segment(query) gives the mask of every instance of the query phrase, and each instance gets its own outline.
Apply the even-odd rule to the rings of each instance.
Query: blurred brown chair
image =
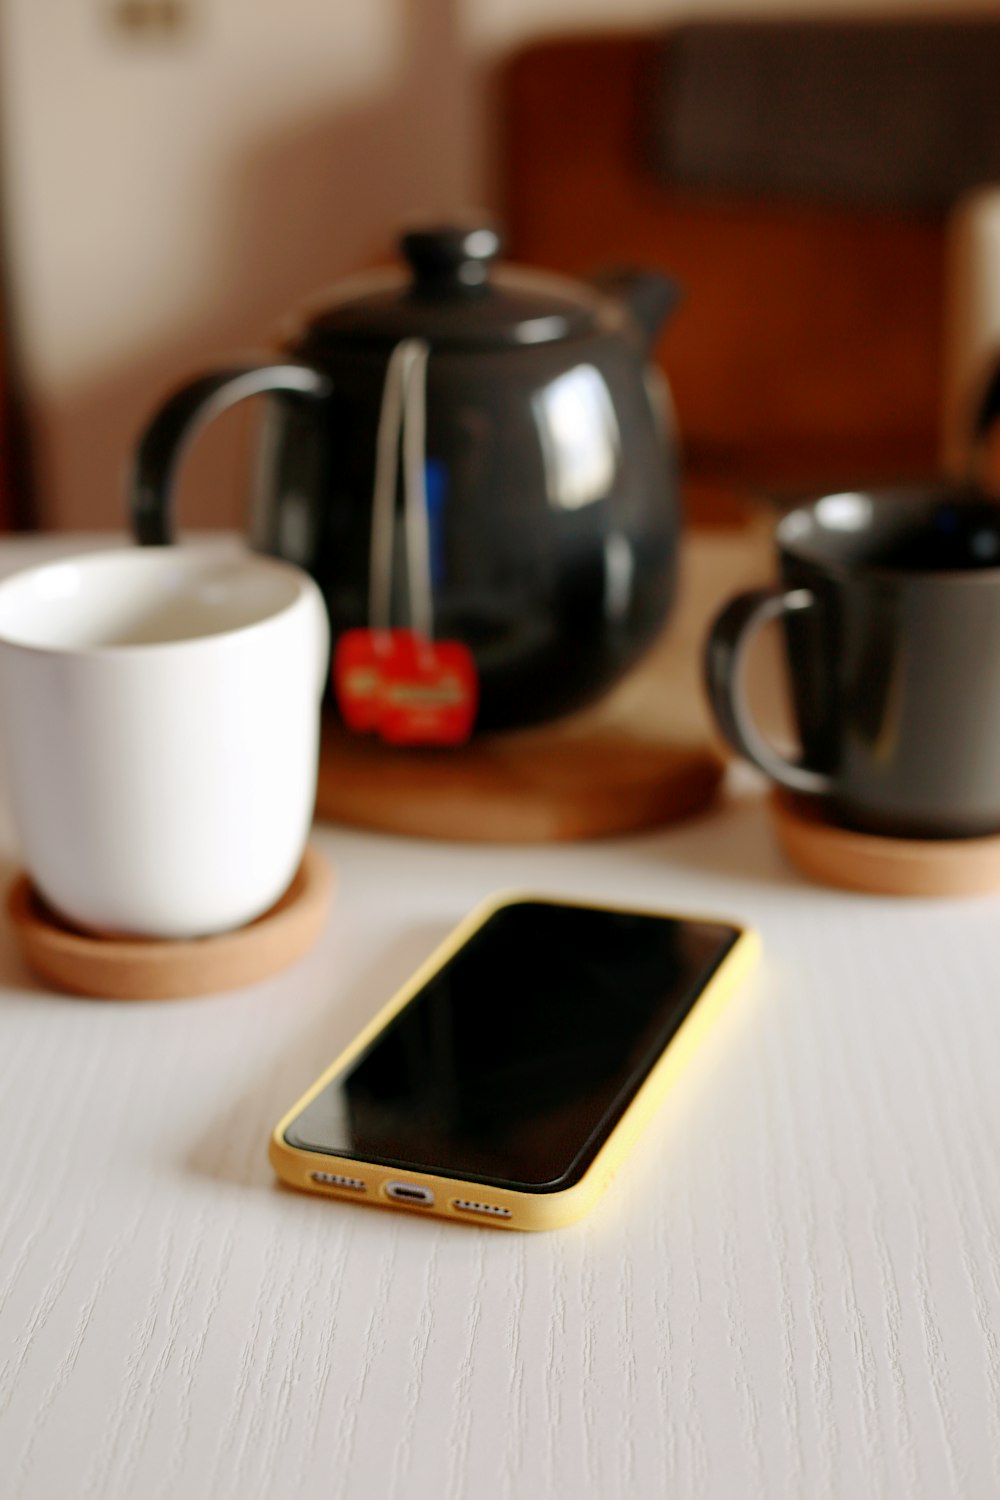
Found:
[[[5,531],[11,528],[11,465],[10,442],[10,422],[8,414],[8,390],[4,358],[3,325],[0,321],[0,530]],[[2,309],[0,309],[0,320],[2,319]]]
[[[0,532],[16,529],[30,529],[34,523],[34,511],[29,474],[26,431],[22,404],[18,397],[17,384],[12,375],[10,352],[2,302],[0,300]]]
[[[929,477],[939,466],[945,219],[950,201],[974,179],[1000,175],[1000,116],[991,102],[1000,70],[1000,22],[774,23],[681,26],[669,34],[595,36],[534,44],[506,62],[499,80],[502,186],[512,257],[578,275],[623,260],[660,267],[680,280],[686,299],[656,351],[674,391],[686,457],[689,514],[698,523],[739,519],[748,492],[779,497],[821,487]],[[768,68],[780,70],[774,116],[761,122],[741,81],[756,66],[758,103]],[[798,57],[829,86],[827,107],[847,120],[840,142],[831,138]],[[807,116],[786,150],[780,115],[782,103]],[[955,104],[961,128],[937,129]],[[909,108],[914,89],[922,91],[923,112]]]

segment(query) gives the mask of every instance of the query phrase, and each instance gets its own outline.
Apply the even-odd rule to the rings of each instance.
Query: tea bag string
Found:
[[[426,373],[430,346],[423,340],[414,340],[412,357],[407,370],[403,406],[404,531],[407,557],[410,622],[416,634],[426,642],[433,638],[433,589],[431,572],[428,503],[426,483]]]
[[[377,431],[370,548],[369,605],[369,624],[373,630],[385,632],[390,627],[395,495],[405,370],[408,357],[406,343],[398,343],[393,350],[387,366]]]
[[[387,367],[377,433],[370,558],[369,599],[369,624],[374,631],[384,634],[390,630],[396,493],[400,449],[402,445],[404,505],[404,533],[407,569],[409,621],[414,633],[428,642],[433,637],[433,607],[425,462],[426,416],[426,369],[430,346],[423,339],[407,339],[395,345]]]

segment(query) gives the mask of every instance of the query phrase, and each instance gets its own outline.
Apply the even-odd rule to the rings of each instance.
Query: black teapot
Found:
[[[379,272],[350,282],[302,324],[280,359],[204,375],[173,394],[148,426],[139,443],[131,497],[133,528],[141,544],[164,544],[172,539],[170,489],[178,453],[194,425],[251,394],[278,393],[267,413],[257,458],[251,537],[254,546],[306,567],[324,592],[335,640],[366,631],[411,631],[423,641],[460,643],[476,676],[475,729],[494,730],[552,718],[594,699],[632,665],[664,624],[673,596],[679,522],[675,450],[666,385],[646,357],[674,298],[672,283],[654,273],[619,272],[592,286],[494,263],[501,245],[493,228],[478,225],[407,232],[400,244],[410,272]]]

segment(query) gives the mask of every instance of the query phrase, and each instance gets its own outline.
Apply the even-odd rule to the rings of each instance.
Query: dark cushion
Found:
[[[648,95],[654,168],[669,183],[713,191],[913,211],[942,211],[969,187],[1000,178],[1000,23],[986,18],[957,21],[727,22],[686,25],[673,29],[661,45],[657,84]]]

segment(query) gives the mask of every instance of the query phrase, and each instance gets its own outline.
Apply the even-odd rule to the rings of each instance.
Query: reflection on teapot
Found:
[[[597,286],[493,264],[501,245],[492,228],[476,226],[410,232],[400,242],[411,274],[390,270],[354,280],[304,322],[281,360],[204,375],[174,394],[149,425],[139,445],[132,497],[133,526],[141,543],[171,540],[170,489],[177,456],[193,425],[251,394],[273,393],[257,458],[251,535],[254,546],[307,567],[323,589],[335,638],[358,631],[412,633],[423,642],[457,644],[472,654],[478,730],[505,728],[558,716],[597,696],[627,670],[659,632],[672,601],[679,524],[675,454],[663,381],[647,363],[648,349],[673,301],[672,284],[653,273],[621,272]],[[418,342],[426,351],[410,395],[392,393],[389,375],[394,351]],[[386,493],[380,527],[375,514],[380,464]]]

